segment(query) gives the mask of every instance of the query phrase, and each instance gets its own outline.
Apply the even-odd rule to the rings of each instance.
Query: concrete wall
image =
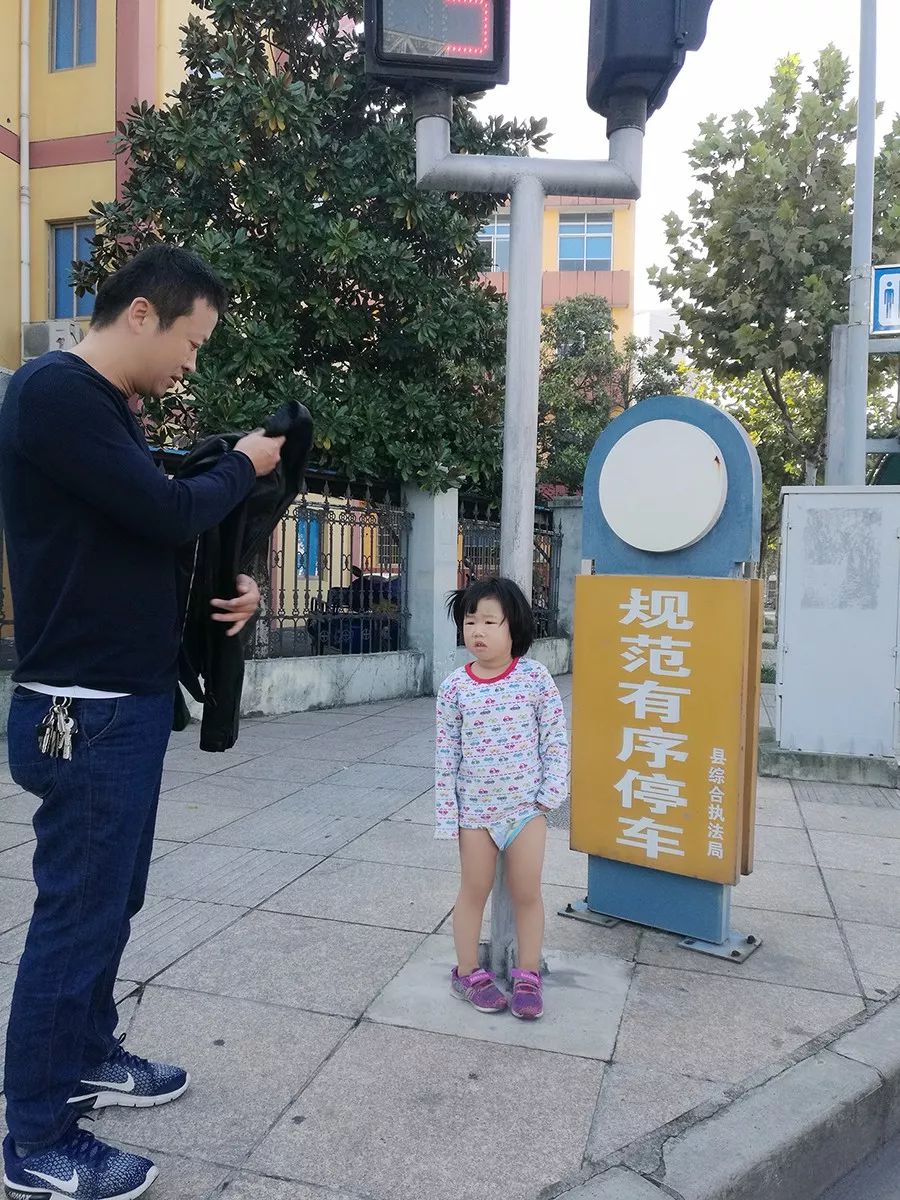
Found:
[[[256,714],[271,715],[421,695],[424,657],[415,651],[395,653],[260,660],[247,662],[241,710],[244,715]]]
[[[550,501],[550,507],[553,511],[554,529],[562,534],[559,592],[559,627],[561,632],[569,637],[573,634],[575,577],[582,572],[582,534],[583,502],[581,497],[560,497]]]

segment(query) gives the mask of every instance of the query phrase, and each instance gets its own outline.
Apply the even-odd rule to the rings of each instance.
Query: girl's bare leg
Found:
[[[515,911],[517,938],[517,965],[521,970],[540,972],[544,931],[544,911],[541,883],[546,840],[547,823],[545,817],[539,816],[529,821],[505,852],[506,856],[506,880]]]
[[[469,975],[478,968],[478,949],[485,906],[493,884],[498,850],[488,831],[484,829],[460,829],[459,846],[461,869],[461,883],[453,914],[453,930],[459,976]]]

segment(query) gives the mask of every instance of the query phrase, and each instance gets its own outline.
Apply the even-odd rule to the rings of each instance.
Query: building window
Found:
[[[488,250],[491,260],[491,270],[497,272],[509,272],[510,220],[509,215],[495,214],[491,221],[480,229],[478,236],[479,242]]]
[[[559,271],[610,271],[612,267],[612,217],[608,214],[588,213],[560,214],[559,241]]]
[[[52,0],[52,70],[57,71],[96,63],[96,0]]]
[[[92,222],[68,222],[51,226],[51,318],[56,319],[68,319],[88,317],[92,314],[94,306],[94,295],[89,293],[81,296],[76,295],[71,276],[73,263],[80,260],[89,260],[91,252],[90,241],[96,231]]]

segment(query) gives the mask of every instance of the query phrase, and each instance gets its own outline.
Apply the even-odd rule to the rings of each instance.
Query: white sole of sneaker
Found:
[[[72,1194],[43,1187],[36,1188],[26,1187],[13,1183],[4,1174],[4,1184],[7,1200],[72,1200]],[[148,1172],[144,1181],[135,1189],[117,1194],[109,1200],[134,1200],[145,1193],[158,1176],[159,1170],[154,1164]]]
[[[189,1074],[182,1087],[172,1092],[159,1096],[137,1096],[133,1094],[114,1091],[102,1092],[95,1094],[88,1094],[83,1097],[70,1099],[69,1104],[83,1104],[87,1106],[93,1095],[93,1103],[85,1111],[92,1111],[108,1107],[149,1108],[161,1106],[173,1102],[185,1093],[191,1081]]]
[[[510,1010],[515,1018],[527,1021],[532,1021],[541,1019],[544,1014],[542,1013],[534,1015],[526,1015]]]
[[[500,1009],[494,1008],[482,1007],[476,1004],[464,995],[456,991],[451,987],[450,992],[455,998],[468,1004],[479,1012],[487,1014],[499,1014],[507,1011],[508,1005]]]

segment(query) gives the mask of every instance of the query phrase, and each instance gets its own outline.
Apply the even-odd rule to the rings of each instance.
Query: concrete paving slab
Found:
[[[0,933],[4,933],[30,920],[36,894],[36,889],[33,883],[27,880],[0,878]]]
[[[449,872],[391,864],[362,862],[332,857],[265,902],[268,910],[426,933],[433,931],[447,915],[455,901],[458,889],[457,879]]]
[[[372,1200],[372,1193],[336,1191],[330,1188],[323,1188],[294,1181],[289,1182],[259,1175],[242,1174],[230,1176],[224,1189],[209,1200],[217,1200],[221,1196],[222,1200]]]
[[[404,801],[391,792],[333,787],[326,783],[313,785],[258,812],[248,814],[203,838],[205,842],[321,856],[329,855],[342,848],[401,807]]]
[[[0,853],[0,877],[13,878],[28,881],[33,881],[33,857],[36,842],[33,837],[29,840],[25,840],[17,846]],[[18,826],[26,835],[28,831],[26,826]]]
[[[624,1168],[615,1168],[588,1182],[565,1193],[566,1200],[664,1200],[664,1193],[642,1177]]]
[[[637,965],[626,1005],[615,1051],[616,1063],[657,1068],[662,1064],[671,1071],[713,1081],[734,1082],[785,1055],[861,1010],[863,1003],[860,998],[769,984],[742,978],[731,979]]]
[[[164,793],[172,789],[205,777],[197,772],[174,770],[163,770],[160,793]]]
[[[227,769],[221,776],[234,783],[255,781],[264,788],[266,782],[278,783],[277,794],[270,794],[269,800],[276,800],[309,785],[331,777],[347,764],[330,759],[306,757],[299,750],[306,743],[299,743],[294,748],[297,754],[271,749],[267,750],[261,757]]]
[[[567,830],[561,830],[550,828],[548,832],[543,877],[545,883],[569,887],[573,888],[577,896],[583,897],[587,886],[587,855],[569,849],[569,834]]]
[[[122,960],[119,973],[122,978],[143,982],[148,981],[190,951],[201,945],[227,926],[240,918],[242,910],[234,907],[187,900],[148,896],[144,907],[133,922],[131,937]]]
[[[5,822],[20,824],[31,826],[33,817],[40,804],[40,800],[28,793],[17,790],[5,797],[0,805],[0,812]]]
[[[21,794],[21,790],[16,783],[11,782],[7,767],[4,769],[4,778],[8,781],[0,784],[0,800],[4,800],[8,797]]]
[[[204,803],[200,804],[178,800],[170,800],[171,793],[160,799],[155,833],[161,839],[188,842],[217,830],[246,815],[249,810],[240,805],[224,802],[217,804]]]
[[[194,990],[258,1001],[274,1001],[284,1006],[352,1017],[360,1016],[377,993],[393,977],[422,940],[419,934],[256,910],[171,968],[161,979],[167,987]]]
[[[508,1011],[497,1014],[481,1014],[449,992],[449,973],[456,959],[451,939],[440,934],[428,938],[366,1010],[366,1018],[375,1022],[501,1044],[522,1046],[598,1060],[610,1060],[631,977],[632,966],[617,959],[596,954],[574,955],[559,951],[554,952],[551,972],[545,977],[545,1017],[532,1023],[515,1020]]]
[[[34,834],[28,827],[21,824],[0,822],[0,852],[34,841]],[[0,855],[0,861],[2,861],[2,855]]]
[[[824,869],[823,876],[836,912],[839,918],[900,929],[900,878],[857,871]]]
[[[195,843],[180,848],[152,867],[148,887],[149,892],[156,895],[252,908],[262,903],[315,866],[320,860],[313,856]]]
[[[151,857],[151,862],[155,862],[187,844],[183,842],[164,839],[154,839]]]
[[[679,948],[679,939],[672,935],[647,930],[641,941],[636,960],[649,965],[674,968],[734,978],[749,979],[852,996],[859,996],[859,988],[836,921],[832,919],[734,907],[732,918],[733,928],[743,933],[757,935],[764,943],[739,967],[727,961]],[[900,938],[895,936],[900,953]]]
[[[367,761],[355,764],[334,777],[330,782],[335,785],[353,788],[386,789],[402,797],[405,804],[434,788],[434,770],[415,767],[369,762]]]
[[[257,756],[253,750],[245,751],[241,749],[239,743],[235,748],[219,753],[212,753],[200,750],[198,745],[177,747],[168,751],[165,761],[165,768],[169,770],[190,772],[202,775],[212,775],[251,759]]]
[[[319,735],[306,741],[310,758],[320,761],[331,761],[358,762],[364,747],[370,753],[396,744],[399,739],[397,730],[370,733],[362,728],[351,728],[352,732],[345,729]]]
[[[896,809],[900,808],[900,793],[897,789],[863,785],[817,782],[794,781],[792,785],[797,799],[802,803],[806,802],[871,808]]]
[[[900,840],[842,832],[811,830],[810,837],[816,857],[821,867],[826,868],[864,872],[872,875],[900,877]]]
[[[390,1200],[412,1200],[447,1195],[459,1200],[535,1199],[544,1187],[578,1168],[600,1082],[601,1066],[589,1060],[364,1023],[349,1037],[250,1158],[248,1168]],[[377,1088],[377,1103],[367,1104],[361,1121],[360,1098],[371,1094]]]
[[[874,1000],[883,1000],[900,986],[900,930],[884,926],[844,921],[843,930],[867,997]]]
[[[0,935],[0,963],[17,964],[23,951],[29,923],[31,917],[4,933]]]
[[[130,1140],[141,1145],[189,1157],[201,1147],[205,1160],[242,1167],[246,1156],[344,1036],[351,1024],[343,1019],[215,996],[151,987],[146,989],[128,1039],[145,1055],[158,1060],[183,1063],[192,1073],[191,1088],[177,1104],[153,1110],[108,1110],[102,1123],[102,1135],[113,1141]]]
[[[220,807],[224,804],[242,808],[246,811],[256,811],[300,790],[305,782],[293,779],[277,780],[255,773],[251,779],[234,773],[241,771],[240,767],[230,768],[214,776],[202,776],[197,780],[175,788],[166,794],[166,800]],[[316,782],[311,778],[307,782]]]
[[[757,827],[771,826],[801,829],[805,825],[797,802],[793,800],[780,800],[775,799],[757,801]]]
[[[163,1153],[154,1149],[118,1142],[121,1148],[151,1159],[159,1169],[160,1173],[149,1194],[153,1200],[207,1200],[220,1189],[227,1179],[230,1168],[179,1156]],[[98,1137],[104,1135],[98,1131]]]
[[[806,802],[801,807],[808,829],[875,836],[875,837],[900,839],[900,810],[888,808],[875,808]]]
[[[360,723],[366,715],[346,710],[329,709],[278,715],[255,723],[254,727],[270,729],[274,727],[281,731],[288,729],[292,733],[277,732],[275,737],[291,736],[301,739],[318,736]]]
[[[804,865],[758,862],[750,876],[742,877],[734,892],[734,902],[745,908],[756,908],[818,916],[832,916],[833,912],[818,868]]]
[[[552,969],[553,963],[553,954],[557,949],[577,954],[598,954],[609,955],[633,962],[642,932],[640,927],[623,921],[609,929],[560,916],[558,911],[575,899],[584,899],[584,887],[579,894],[577,889],[545,883],[542,888],[545,907],[545,949]]]
[[[722,1099],[723,1087],[717,1083],[651,1067],[631,1066],[614,1063],[606,1068],[585,1154],[587,1160],[595,1162],[707,1101]]]
[[[762,1087],[748,1092],[733,1104],[664,1145],[663,1168],[666,1187],[684,1200],[710,1200],[727,1196],[731,1200],[812,1200],[846,1170],[847,1145],[867,1152],[879,1143],[879,1122],[874,1118],[879,1080],[875,1070],[825,1051],[792,1067]]]
[[[386,821],[341,848],[339,857],[367,861],[426,867],[451,871],[458,873],[459,866],[457,841],[434,839],[433,827]]]
[[[791,801],[796,800],[791,781],[768,777],[759,777],[757,785],[757,803],[772,801]]]
[[[405,738],[394,745],[376,751],[365,761],[405,765],[422,768],[433,768],[435,749],[435,736],[430,730],[423,734]]]
[[[755,859],[756,863],[771,862],[798,865],[815,866],[816,862],[808,835],[804,829],[781,826],[758,825],[755,840]]]
[[[876,1152],[859,1167],[822,1196],[822,1200],[897,1200],[897,1181],[900,1176],[900,1138],[896,1138]]]
[[[433,830],[435,825],[435,812],[434,789],[432,788],[393,814],[390,819],[428,826]]]

